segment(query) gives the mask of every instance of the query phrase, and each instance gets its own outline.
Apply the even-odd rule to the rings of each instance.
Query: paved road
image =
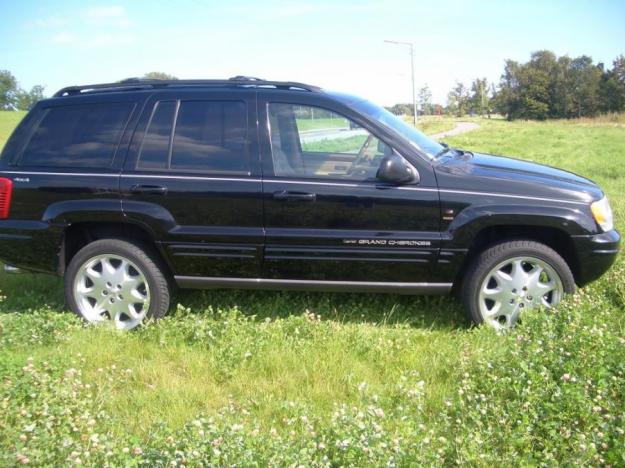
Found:
[[[456,126],[452,129],[447,131],[435,134],[429,135],[432,138],[438,140],[451,136],[453,136],[469,132],[475,130],[479,128],[479,124],[470,122],[458,122]]]

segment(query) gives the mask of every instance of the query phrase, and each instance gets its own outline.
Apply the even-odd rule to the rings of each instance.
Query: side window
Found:
[[[177,105],[177,101],[163,101],[157,103],[154,109],[141,147],[138,167],[142,169],[164,169],[168,168],[169,151],[174,118]]]
[[[48,108],[37,129],[33,133],[18,163],[18,166],[73,167],[106,168],[110,165],[123,131],[134,107],[134,103],[99,103]]]
[[[240,101],[163,101],[158,103],[154,110],[142,144],[137,167],[144,169],[163,169],[175,171],[196,171],[222,173],[249,173],[250,169],[249,159],[247,113],[246,104]],[[172,128],[175,134],[171,137]]]
[[[382,158],[393,150],[365,129],[346,118],[331,111],[316,107],[277,103],[270,103],[268,109],[274,173],[278,176],[294,176],[310,178],[325,178],[359,180],[375,179]]]

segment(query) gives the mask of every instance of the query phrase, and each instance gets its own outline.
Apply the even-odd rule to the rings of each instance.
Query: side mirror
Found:
[[[401,184],[413,182],[419,182],[419,173],[398,154],[393,152],[392,154],[383,158],[377,173],[377,178],[383,181],[392,183]]]

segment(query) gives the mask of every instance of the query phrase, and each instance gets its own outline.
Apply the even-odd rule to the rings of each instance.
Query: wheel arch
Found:
[[[155,241],[154,233],[144,226],[131,222],[85,221],[70,224],[64,231],[58,266],[58,274],[63,276],[67,267],[74,256],[82,247],[96,240],[108,238],[139,242],[151,251],[160,265],[164,267],[169,277],[173,277],[173,271],[159,243]]]
[[[516,240],[528,240],[538,242],[548,246],[561,256],[568,265],[576,281],[580,276],[580,265],[574,242],[569,233],[562,229],[551,226],[547,226],[504,224],[496,224],[483,227],[478,231],[470,244],[466,255],[454,281],[454,285],[460,285],[467,270],[477,256],[486,249],[498,243]]]

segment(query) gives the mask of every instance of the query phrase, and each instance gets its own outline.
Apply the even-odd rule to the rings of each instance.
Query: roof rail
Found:
[[[258,78],[239,75],[226,80],[158,80],[142,78],[130,78],[114,83],[110,83],[65,87],[55,93],[52,97],[59,97],[77,95],[90,92],[105,92],[164,88],[169,87],[202,86],[232,86],[266,88],[271,88],[289,90],[300,90],[312,92],[320,92],[322,88],[297,82],[269,81]]]

